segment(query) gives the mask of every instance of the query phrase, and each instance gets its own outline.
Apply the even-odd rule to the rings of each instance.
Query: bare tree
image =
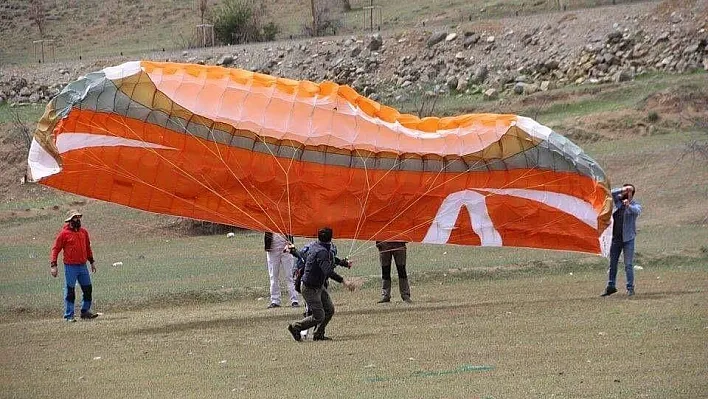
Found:
[[[317,36],[318,34],[318,20],[317,9],[315,0],[310,0],[311,16],[311,21],[312,25],[311,28],[312,36]]]
[[[310,0],[310,11],[311,17],[310,24],[304,26],[304,33],[310,36],[321,36],[329,34],[335,35],[341,24],[341,12],[337,12],[341,4],[341,0]]]
[[[204,20],[205,14],[207,10],[208,6],[208,0],[200,0],[199,7],[201,24],[204,25]]]
[[[42,0],[31,0],[28,12],[30,20],[38,27],[40,38],[44,38],[45,32],[46,15],[46,11],[42,3]]]

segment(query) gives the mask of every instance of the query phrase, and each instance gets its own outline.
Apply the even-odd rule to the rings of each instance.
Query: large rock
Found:
[[[487,65],[482,65],[477,68],[475,72],[470,79],[470,83],[475,84],[481,84],[485,82],[488,76],[488,70],[486,66]]]
[[[233,64],[234,60],[233,56],[229,55],[226,55],[217,61],[217,65],[226,66]]]
[[[456,91],[461,92],[465,91],[468,87],[468,80],[464,78],[460,78],[458,81],[457,88],[456,86]]]
[[[370,51],[377,51],[381,48],[383,44],[383,40],[380,34],[378,33],[374,33],[376,34],[372,35],[371,39],[367,47]]]
[[[626,69],[618,72],[616,74],[614,78],[614,81],[619,83],[620,82],[624,82],[633,80],[634,77],[631,71]]]
[[[458,82],[458,78],[455,76],[451,76],[446,80],[446,84],[447,86],[450,90],[454,90],[457,88]]]
[[[473,33],[472,35],[466,36],[463,43],[464,47],[468,48],[473,46],[474,45],[479,42],[480,38],[481,38],[479,34],[475,34]]]
[[[697,52],[698,51],[700,46],[699,43],[695,43],[685,48],[683,52],[684,55],[689,55]]]
[[[431,47],[438,43],[442,42],[447,37],[447,33],[445,32],[435,32],[428,38],[427,45],[429,47]]]
[[[448,34],[445,38],[445,41],[448,42],[454,41],[458,36],[458,34],[453,32],[453,33]]]
[[[498,98],[498,91],[495,89],[491,88],[485,91],[484,91],[483,95],[486,100],[492,100]]]

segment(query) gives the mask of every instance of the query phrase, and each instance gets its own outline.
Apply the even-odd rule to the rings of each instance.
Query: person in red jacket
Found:
[[[66,285],[65,290],[65,307],[64,320],[71,322],[75,321],[74,311],[75,287],[77,280],[83,293],[83,299],[80,316],[83,319],[92,319],[98,316],[90,311],[92,302],[92,287],[90,275],[86,263],[90,262],[91,272],[95,273],[96,269],[89,237],[87,230],[81,227],[82,214],[76,210],[71,210],[67,215],[65,225],[58,235],[51,252],[50,267],[50,275],[56,278],[58,274],[57,265],[58,254],[63,250],[63,259]]]

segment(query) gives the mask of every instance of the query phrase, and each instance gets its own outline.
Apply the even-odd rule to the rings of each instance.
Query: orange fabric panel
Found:
[[[473,231],[471,219],[467,207],[463,206],[460,211],[453,230],[447,243],[453,244],[470,245],[477,246],[481,245],[481,238]]]
[[[599,241],[587,239],[597,234],[596,230],[573,216],[541,203],[521,198],[503,195],[491,195],[486,200],[490,215],[496,228],[500,232],[505,246],[558,249],[585,252],[600,252]]]

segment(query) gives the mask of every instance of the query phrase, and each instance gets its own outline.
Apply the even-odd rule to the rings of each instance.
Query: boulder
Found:
[[[438,43],[442,42],[447,37],[447,33],[445,32],[436,32],[431,34],[427,41],[427,47],[431,47]]]
[[[463,44],[466,48],[472,47],[474,44],[478,43],[481,37],[477,34],[472,33],[471,35],[465,37]]]
[[[369,43],[367,47],[370,51],[377,51],[381,48],[383,44],[383,40],[380,34],[379,33],[375,33],[371,38]]]
[[[630,70],[623,69],[616,73],[614,79],[615,82],[624,82],[633,80],[634,76]]]
[[[488,100],[492,100],[498,98],[498,92],[496,89],[492,88],[491,88],[483,92],[484,99]]]
[[[233,64],[234,60],[233,56],[229,55],[225,55],[217,61],[217,65],[226,66]]]
[[[455,76],[450,76],[446,81],[446,86],[451,90],[456,90],[456,89],[458,85],[458,78]]]

